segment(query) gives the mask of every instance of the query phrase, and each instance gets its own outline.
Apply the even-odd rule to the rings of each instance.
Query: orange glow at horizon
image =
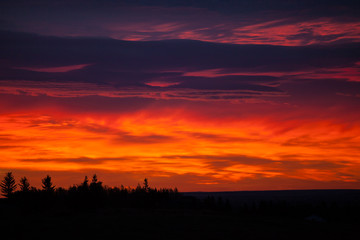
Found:
[[[239,181],[263,178],[263,188],[268,190],[266,179],[280,178],[326,182],[336,181],[354,183],[358,182],[360,169],[360,124],[349,125],[329,120],[315,120],[311,121],[287,120],[280,122],[270,118],[242,118],[217,121],[213,119],[205,121],[181,110],[172,114],[148,112],[144,110],[136,113],[120,115],[68,115],[61,113],[47,115],[38,113],[4,115],[0,116],[1,132],[0,146],[2,155],[0,162],[0,169],[16,171],[52,171],[81,172],[89,169],[124,174],[136,174],[153,178],[166,178],[180,176],[199,186],[211,186],[215,189],[225,189],[220,187],[229,183],[233,188],[239,182],[237,191],[243,189]],[[184,180],[174,180],[173,184],[181,188]],[[198,189],[185,184],[182,189],[190,191]]]

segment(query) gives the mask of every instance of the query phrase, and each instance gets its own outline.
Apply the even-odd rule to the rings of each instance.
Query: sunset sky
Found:
[[[85,175],[97,174],[99,179],[109,186],[135,186],[147,176],[152,187],[178,187],[180,191],[211,191],[360,188],[360,1],[254,0],[137,0],[115,1],[75,0],[71,1],[59,0],[3,0],[0,7],[0,176],[11,170],[17,179],[26,175],[33,186],[39,187],[43,177],[50,173],[56,186],[64,187],[80,183]]]

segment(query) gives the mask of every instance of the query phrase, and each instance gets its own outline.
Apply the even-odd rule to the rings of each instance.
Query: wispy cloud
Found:
[[[4,5],[7,10],[2,16],[8,24],[1,27],[7,30],[14,30],[37,33],[45,35],[73,37],[104,37],[132,41],[153,41],[169,39],[188,39],[221,43],[242,44],[264,44],[290,46],[301,46],[317,44],[325,44],[343,42],[359,42],[360,27],[358,15],[354,14],[354,10],[359,6],[355,2],[319,3],[305,4],[301,2],[293,3],[297,8],[295,9],[282,1],[276,1],[270,5],[255,1],[246,4],[242,1],[228,3],[197,1],[198,3],[183,2],[182,4],[173,3],[155,2],[150,5],[145,2],[114,4],[105,5],[100,8],[96,7],[85,10],[76,4],[63,4],[68,5],[65,11],[54,4],[44,2],[39,4],[36,10],[31,6],[21,3]],[[48,13],[46,17],[47,21],[43,21],[44,12]],[[32,14],[34,10],[38,14]],[[85,3],[91,6],[92,3]]]
[[[25,70],[38,72],[53,73],[62,73],[77,70],[82,69],[92,64],[81,64],[77,65],[64,66],[52,67],[18,67],[14,69],[20,69]]]
[[[178,175],[189,176],[183,185],[193,183],[194,179],[201,178],[200,185],[207,183],[220,186],[229,186],[236,182],[245,182],[249,179],[276,179],[280,177],[287,179],[297,179],[306,185],[306,181],[337,182],[358,182],[356,158],[358,158],[359,126],[355,125],[351,128],[344,124],[319,121],[291,121],[293,120],[271,122],[252,118],[245,120],[244,116],[230,120],[221,119],[221,126],[215,118],[207,118],[207,124],[193,116],[181,114],[175,115],[152,116],[152,112],[142,110],[136,113],[113,116],[104,114],[100,119],[87,114],[69,117],[63,114],[57,116],[15,115],[1,118],[4,135],[0,145],[6,147],[1,150],[6,161],[0,161],[1,168],[25,169],[32,171],[46,169],[58,171],[85,171],[89,169],[114,172],[133,175],[142,174],[157,177],[161,176],[174,177]],[[16,146],[20,144],[25,151],[15,151],[5,146]]]

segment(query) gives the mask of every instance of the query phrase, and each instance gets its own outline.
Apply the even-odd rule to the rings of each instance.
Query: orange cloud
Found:
[[[360,127],[357,123],[350,127],[348,125],[329,120],[314,120],[309,122],[297,120],[280,122],[272,119],[239,118],[230,120],[222,119],[221,123],[212,118],[205,122],[188,112],[180,111],[169,114],[165,112],[155,113],[144,110],[136,113],[115,116],[67,115],[65,113],[49,115],[33,114],[4,115],[0,116],[1,128],[0,146],[2,153],[0,169],[11,169],[15,171],[61,171],[80,172],[89,170],[119,173],[119,181],[122,175],[139,175],[157,178],[174,178],[179,175],[184,177],[181,181],[172,183],[185,190],[194,190],[199,188],[191,188],[189,183],[200,177],[197,186],[210,185],[215,189],[222,189],[249,179],[275,179],[279,177],[290,179],[309,180],[327,182],[333,181],[355,183],[359,181],[359,174],[354,170],[359,168]],[[262,189],[271,188],[264,183]],[[243,189],[240,184],[235,190]]]

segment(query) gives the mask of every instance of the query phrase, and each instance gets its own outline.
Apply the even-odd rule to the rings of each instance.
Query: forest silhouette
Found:
[[[8,171],[0,182],[1,194],[5,197],[0,199],[0,212],[1,226],[8,231],[3,231],[3,236],[7,234],[14,239],[39,239],[40,234],[44,239],[63,239],[68,236],[79,239],[99,239],[122,236],[126,238],[169,239],[232,239],[241,229],[241,235],[246,239],[350,239],[355,234],[359,233],[357,226],[360,222],[360,190],[325,190],[256,192],[198,193],[180,193],[177,188],[160,188],[152,187],[147,178],[135,187],[110,187],[103,184],[95,173],[90,180],[86,175],[82,182],[66,188],[56,187],[51,176],[47,175],[41,180],[42,184],[40,188],[33,187],[27,178],[23,177],[17,182],[12,173]],[[35,229],[42,228],[40,233]]]
[[[125,187],[121,184],[120,187],[110,187],[105,185],[100,181],[95,173],[90,181],[87,175],[80,184],[75,184],[66,189],[62,187],[56,187],[53,182],[51,176],[48,175],[41,180],[42,184],[40,189],[31,186],[29,181],[26,177],[22,177],[17,185],[12,172],[7,172],[0,185],[2,194],[10,204],[14,204],[24,211],[50,211],[56,208],[65,209],[71,209],[77,211],[107,207],[135,208],[170,209],[208,209],[225,211],[229,211],[231,208],[229,201],[224,201],[221,197],[216,200],[213,196],[202,200],[191,196],[185,196],[179,192],[177,188],[161,188],[151,187],[146,177],[141,186],[140,182],[136,187]]]

